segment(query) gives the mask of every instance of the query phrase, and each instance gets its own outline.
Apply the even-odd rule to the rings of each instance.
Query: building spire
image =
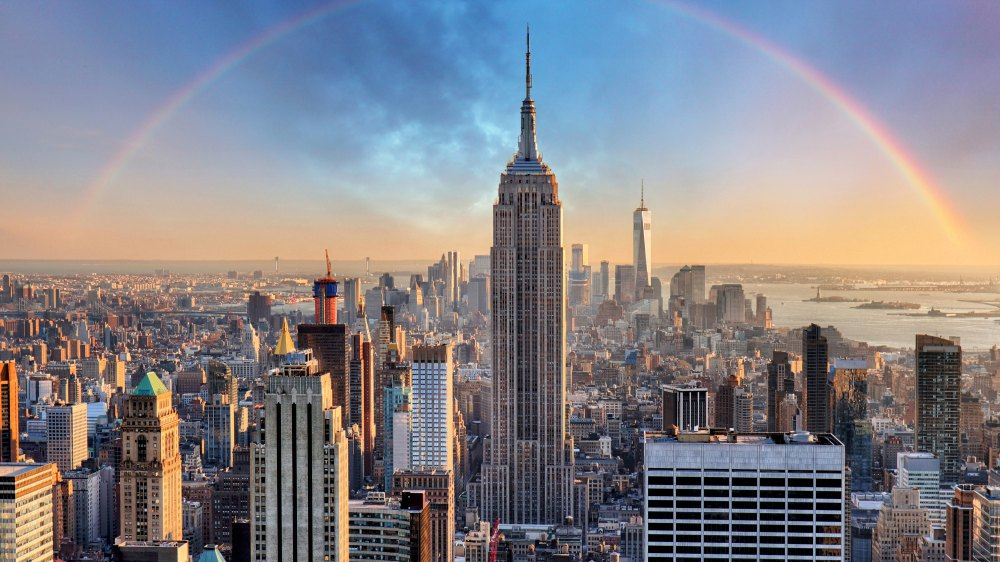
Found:
[[[640,208],[644,208],[644,179],[641,179],[641,193],[640,204]]]
[[[521,108],[521,121],[519,145],[515,161],[537,163],[539,159],[535,129],[535,110],[534,103],[531,97],[531,88],[532,82],[530,66],[530,28],[526,28],[526,95]]]
[[[530,100],[531,98],[530,92],[532,83],[532,80],[530,68],[530,24],[526,28],[526,93],[525,100]]]

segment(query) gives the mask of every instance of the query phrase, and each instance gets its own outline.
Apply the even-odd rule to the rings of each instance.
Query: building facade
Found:
[[[264,403],[264,418],[259,443],[252,446],[251,473],[253,482],[251,492],[251,549],[256,562],[348,561],[348,484],[347,439],[343,427],[341,408],[334,404],[329,373],[318,373],[318,363],[307,351],[285,354],[285,365],[268,377]]]
[[[171,394],[155,374],[150,372],[143,377],[126,401],[126,409],[121,428],[122,440],[122,456],[120,466],[120,519],[121,539],[128,542],[163,541],[182,541],[181,458],[179,448],[179,418],[173,407]]]
[[[61,472],[76,470],[88,457],[87,432],[87,404],[79,404],[51,406],[46,410],[47,442],[47,461],[56,463]]]
[[[843,560],[845,553],[844,449],[831,434],[743,434],[707,431],[673,437],[647,433],[644,439],[643,508],[646,541],[644,561],[715,560],[740,561],[775,560]]]
[[[54,464],[18,463],[0,463],[0,551],[2,560],[44,562],[53,561],[53,489],[58,479],[58,469]]]
[[[925,335],[916,335],[916,421],[914,429],[915,447],[917,451],[933,453],[941,462],[941,482],[949,484],[959,483],[960,463],[959,451],[960,435],[960,404],[962,353],[961,347],[946,339]]]
[[[564,250],[562,243],[562,209],[555,175],[540,158],[535,133],[535,108],[531,95],[530,48],[526,54],[526,95],[521,108],[521,132],[518,150],[501,175],[497,202],[494,206],[494,234],[491,252],[492,286],[493,421],[491,437],[486,444],[479,499],[480,516],[512,523],[560,523],[573,509],[573,440],[567,438],[566,389]]]

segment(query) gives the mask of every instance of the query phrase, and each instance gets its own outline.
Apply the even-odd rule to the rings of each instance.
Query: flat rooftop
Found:
[[[0,463],[0,478],[7,477],[15,477],[27,474],[39,468],[46,466],[46,463]]]
[[[649,431],[644,433],[644,442],[649,443],[690,443],[732,445],[825,445],[842,446],[842,444],[834,435],[825,433],[815,434],[806,432],[786,433],[743,433],[729,432],[718,429],[712,429],[693,432],[682,432],[676,435],[669,434],[657,431]]]

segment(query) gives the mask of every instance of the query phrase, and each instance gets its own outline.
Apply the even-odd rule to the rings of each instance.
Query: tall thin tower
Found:
[[[493,433],[487,444],[479,497],[481,516],[515,524],[558,524],[571,513],[573,484],[573,443],[566,433],[565,322],[564,250],[562,244],[562,211],[555,175],[539,157],[535,131],[535,106],[531,98],[530,35],[526,57],[526,95],[521,108],[521,126],[518,150],[501,175],[498,198],[494,206],[494,242],[491,250],[492,282],[493,392]]]
[[[635,209],[633,216],[633,261],[635,268],[636,281],[635,283],[636,297],[641,299],[646,288],[650,286],[652,278],[651,271],[651,218],[649,209],[644,206],[644,182],[641,188],[640,206]]]

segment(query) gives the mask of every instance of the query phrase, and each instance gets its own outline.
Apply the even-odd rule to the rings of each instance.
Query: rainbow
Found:
[[[878,120],[860,103],[829,78],[803,60],[778,45],[738,24],[709,11],[671,0],[659,0],[662,4],[682,15],[723,33],[751,47],[794,74],[827,100],[856,125],[888,159],[931,211],[945,234],[956,243],[960,238],[959,219],[942,189],[938,187],[890,130]],[[218,59],[159,106],[126,140],[86,189],[77,207],[76,220],[82,219],[100,196],[150,137],[182,107],[224,74],[258,52],[286,36],[310,25],[344,7],[361,0],[333,0],[288,19],[262,32]]]
[[[723,33],[753,48],[781,66],[790,71],[826,99],[857,126],[876,146],[892,164],[934,215],[940,227],[952,242],[958,243],[962,236],[959,217],[951,206],[945,193],[909,153],[901,141],[895,138],[891,131],[868,111],[865,107],[824,74],[803,60],[771,41],[738,24],[707,10],[670,0],[660,1],[678,13]]]
[[[219,58],[201,72],[192,80],[175,92],[153,111],[125,141],[118,150],[88,185],[78,205],[73,223],[77,224],[84,218],[100,196],[139,150],[144,146],[148,139],[180,109],[228,71],[240,64],[248,58],[286,36],[311,25],[334,12],[360,0],[333,0],[298,14],[256,35]]]

